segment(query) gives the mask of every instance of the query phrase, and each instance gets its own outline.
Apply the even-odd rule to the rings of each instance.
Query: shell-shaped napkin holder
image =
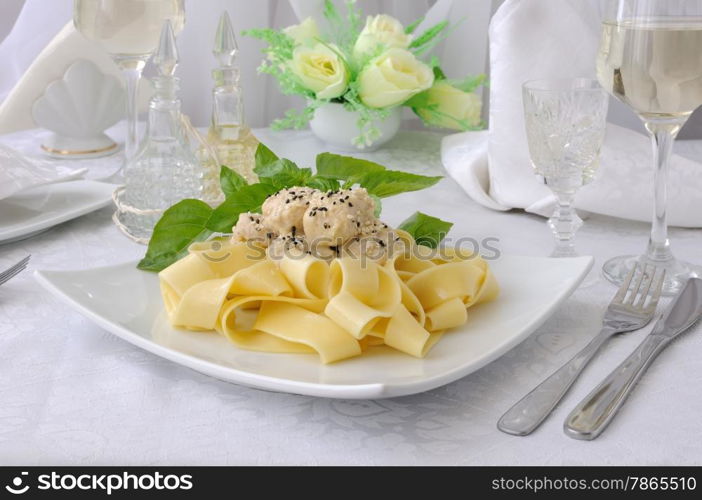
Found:
[[[126,92],[117,77],[103,73],[92,61],[80,59],[70,65],[61,79],[51,82],[40,97],[33,104],[32,115],[36,123],[52,132],[42,141],[41,148],[46,154],[55,158],[94,158],[112,154],[118,150],[118,146],[104,131],[115,124],[123,117],[126,106]]]

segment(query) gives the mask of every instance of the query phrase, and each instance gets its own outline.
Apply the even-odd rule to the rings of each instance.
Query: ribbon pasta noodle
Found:
[[[412,244],[415,251],[393,255],[383,264],[346,255],[327,261],[307,255],[297,257],[285,256],[272,261],[264,251],[248,243],[218,241],[193,244],[188,255],[159,273],[162,296],[171,326],[193,330],[218,331],[241,349],[282,353],[317,353],[324,364],[357,356],[376,345],[385,345],[414,357],[424,357],[446,330],[462,325],[467,321],[469,308],[495,298],[500,291],[487,263],[478,256],[469,258],[445,249],[440,257],[428,256],[429,249]],[[401,238],[406,241],[409,236],[397,231]]]

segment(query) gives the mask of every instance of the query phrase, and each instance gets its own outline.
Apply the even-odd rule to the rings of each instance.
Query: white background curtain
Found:
[[[181,95],[184,109],[196,125],[206,125],[209,119],[210,109],[211,71],[216,62],[211,53],[217,21],[222,11],[228,10],[238,36],[241,69],[247,119],[252,126],[265,126],[292,106],[299,106],[301,102],[297,97],[282,96],[277,89],[277,83],[267,75],[258,75],[255,70],[260,61],[263,42],[238,35],[242,30],[259,27],[273,27],[280,28],[297,23],[299,19],[319,12],[322,0],[186,0],[186,26],[178,39],[181,61],[177,74],[181,77]],[[448,17],[454,23],[460,23],[447,39],[435,50],[444,62],[444,69],[452,78],[484,72],[487,50],[487,27],[490,16],[499,0],[358,0],[358,4],[366,14],[387,13],[395,16],[406,24],[427,14],[431,7],[437,7],[432,12],[434,19],[427,19],[426,24]],[[0,100],[4,99],[34,58],[71,18],[73,0],[1,0],[0,5],[0,39],[7,34],[0,46]],[[342,1],[337,0],[337,4],[343,9]]]

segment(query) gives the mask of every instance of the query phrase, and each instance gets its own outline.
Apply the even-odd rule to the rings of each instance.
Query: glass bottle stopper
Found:
[[[238,51],[238,46],[231,23],[228,12],[224,11],[220,17],[215,38],[213,53],[219,65],[223,68],[230,68],[234,66],[234,62]]]

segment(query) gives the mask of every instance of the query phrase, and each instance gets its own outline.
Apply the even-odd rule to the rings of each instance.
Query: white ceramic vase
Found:
[[[45,90],[43,95],[34,102],[32,109],[32,116],[38,125],[53,132],[42,143],[42,148],[49,156],[63,158],[88,158],[108,155],[117,151],[117,144],[103,132],[123,118],[125,107],[125,92],[119,80],[114,76],[103,73],[95,64],[87,60],[78,60],[69,67],[61,79],[51,82]]]
[[[375,121],[374,125],[380,130],[380,135],[372,144],[362,147],[355,145],[353,139],[359,136],[359,130],[357,124],[359,117],[359,113],[346,110],[342,103],[328,103],[315,110],[314,116],[310,122],[310,127],[313,133],[321,140],[334,149],[346,152],[366,152],[375,150],[392,139],[396,135],[400,128],[402,116],[402,107],[393,108],[384,120]]]

